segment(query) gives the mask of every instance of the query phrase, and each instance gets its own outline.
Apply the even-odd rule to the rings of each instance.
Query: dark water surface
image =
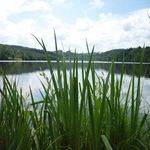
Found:
[[[27,96],[29,92],[29,86],[31,86],[33,93],[34,96],[37,100],[40,99],[40,94],[39,89],[43,89],[41,85],[40,80],[44,82],[44,79],[42,75],[41,77],[41,73],[44,72],[49,78],[50,76],[47,64],[45,61],[29,61],[21,62],[23,61],[17,62],[12,61],[6,62],[8,61],[2,61],[4,62],[0,62],[0,67],[5,73],[11,81],[12,80],[17,79],[18,83],[18,87],[22,87],[23,91],[23,93],[27,98]],[[145,102],[145,103],[149,108],[150,102],[150,63],[146,63],[148,64],[143,64],[143,69],[141,75],[142,95],[143,98]],[[139,68],[140,64],[136,63],[126,63],[125,66],[125,71],[123,83],[123,93],[126,93],[126,91],[129,85],[129,83],[131,79],[132,74],[134,71],[136,82],[139,71]],[[97,75],[105,78],[109,70],[111,63],[112,62],[95,62],[95,68]],[[122,67],[122,63],[116,63],[115,66],[115,70],[116,76],[120,77],[119,76],[121,72]],[[52,66],[55,73],[57,66],[56,62],[53,62]],[[79,63],[79,78],[81,78],[81,63]],[[67,70],[69,74],[69,69],[73,66],[69,64],[71,63],[67,63]],[[2,76],[2,71],[0,71],[0,83],[2,86],[2,79],[1,74]],[[85,62],[84,66],[87,67],[87,62]]]

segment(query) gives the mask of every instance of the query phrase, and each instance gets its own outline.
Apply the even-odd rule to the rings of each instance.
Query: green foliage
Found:
[[[50,73],[50,81],[43,73],[46,83],[41,82],[43,88],[43,92],[41,92],[42,99],[36,100],[33,96],[31,87],[30,90],[31,104],[25,104],[22,92],[18,92],[16,82],[13,84],[10,83],[6,76],[3,76],[3,86],[0,90],[1,98],[2,96],[0,111],[0,142],[2,150],[10,149],[16,149],[20,150],[25,149],[35,149],[39,150],[43,149],[48,150],[50,149],[55,150],[61,149],[83,150],[99,150],[97,149],[108,150],[135,150],[140,149],[145,150],[150,148],[148,140],[150,136],[150,124],[148,114],[140,113],[141,96],[140,81],[140,69],[136,91],[135,86],[134,73],[126,94],[123,98],[122,93],[124,70],[124,64],[122,67],[122,72],[120,78],[116,79],[114,71],[114,61],[113,61],[106,79],[96,76],[94,63],[92,61],[94,47],[92,48],[91,53],[87,42],[87,48],[89,55],[89,61],[86,68],[84,65],[82,59],[82,80],[79,82],[78,67],[78,56],[76,53],[73,62],[73,68],[70,67],[68,75],[66,68],[66,61],[60,62],[59,57],[57,57],[57,71],[55,74],[52,67],[52,63],[43,41],[38,39],[35,37],[45,52]],[[56,34],[54,32],[56,53],[59,56],[59,52],[57,46]]]
[[[0,146],[2,150],[6,150],[11,149],[9,150],[15,149],[20,150],[20,149],[24,150],[26,149],[30,149],[32,143],[31,132],[31,125],[30,127],[31,120],[30,113],[28,107],[24,107],[24,100],[21,89],[19,90],[18,91],[16,83],[15,81],[12,85],[9,81],[6,76],[3,76],[3,87],[4,88],[0,89],[1,96],[0,111]]]
[[[122,49],[112,50],[102,53],[93,53],[92,60],[103,61],[112,61],[113,57],[114,59],[114,61],[118,61],[122,62],[123,58],[125,62],[139,62],[142,50],[144,49],[144,62],[150,62],[150,47],[147,47],[143,48],[139,47],[137,48]],[[6,45],[0,44],[0,60],[46,60],[46,55],[45,57],[44,51],[37,49],[30,48],[18,46],[10,45]],[[51,52],[49,51],[47,52],[51,60],[57,60],[58,57],[60,61],[61,60],[64,58],[66,59],[64,60],[73,60],[75,56],[76,55],[78,55],[78,60],[83,60],[81,59],[88,61],[89,59],[89,54],[87,53],[80,53],[76,54],[74,53],[70,51],[64,52],[62,50],[58,50],[58,52]]]
[[[144,49],[144,62],[150,62],[150,47],[147,47],[143,48],[139,47],[137,48],[121,49],[113,50],[102,53],[101,53],[97,56],[98,57],[94,59],[98,60],[103,61],[111,61],[114,57],[114,61],[118,61],[122,62],[123,58],[125,62],[139,62],[140,60],[141,54]]]
[[[44,52],[41,50],[30,48],[19,46],[10,45],[6,45],[0,44],[0,60],[46,60],[46,58]],[[49,54],[49,58],[50,56],[52,60],[56,59],[56,54],[53,52],[48,52]]]

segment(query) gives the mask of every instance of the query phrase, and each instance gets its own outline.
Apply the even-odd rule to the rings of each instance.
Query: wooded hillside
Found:
[[[140,47],[136,48],[120,49],[119,49],[107,51],[102,53],[94,53],[93,56],[93,60],[102,61],[112,61],[113,57],[115,61],[123,61],[123,57],[125,62],[139,62],[141,57],[142,50],[144,50],[144,62],[150,62],[150,47],[145,47],[144,49]],[[8,45],[0,44],[0,60],[45,60],[46,58],[45,53],[43,50],[32,48],[25,47],[12,45]],[[65,58],[67,60],[73,59],[75,55],[75,53],[69,51],[65,52],[59,50],[59,59]],[[78,59],[81,60],[88,60],[89,58],[88,54],[86,53],[83,54],[79,53],[78,54]],[[49,57],[50,55],[51,60],[56,60],[56,52],[53,51],[53,52],[48,51]]]

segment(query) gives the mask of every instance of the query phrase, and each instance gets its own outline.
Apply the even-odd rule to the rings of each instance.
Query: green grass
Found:
[[[30,90],[31,104],[25,105],[21,89],[17,89],[16,82],[11,83],[4,74],[3,79],[3,86],[0,90],[1,97],[0,112],[0,149],[5,150],[30,150],[34,149],[39,150],[84,150],[113,150],[111,149],[118,150],[146,150],[150,149],[149,139],[150,141],[150,124],[149,115],[146,113],[140,113],[141,96],[140,79],[140,73],[142,70],[142,63],[139,73],[137,88],[135,84],[134,72],[126,94],[123,99],[122,94],[124,71],[124,64],[122,67],[122,72],[119,79],[115,78],[114,67],[114,63],[113,61],[106,79],[101,78],[96,74],[92,60],[92,58],[94,47],[92,48],[91,53],[87,42],[86,44],[89,55],[89,62],[87,67],[85,69],[83,61],[82,64],[82,80],[79,82],[78,67],[78,59],[76,55],[73,62],[73,69],[71,66],[68,75],[67,73],[65,59],[61,62],[57,58],[57,72],[55,75],[52,66],[50,58],[48,56],[45,44],[42,39],[41,41],[35,37],[45,52],[48,62],[50,74],[50,80],[43,74],[48,84],[41,83],[43,87],[43,92],[41,92],[42,99],[36,100],[33,96],[31,87]],[[58,54],[56,35],[54,32],[56,53]]]

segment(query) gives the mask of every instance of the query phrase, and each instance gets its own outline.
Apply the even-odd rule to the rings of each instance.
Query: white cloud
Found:
[[[99,8],[99,9],[103,7],[104,3],[104,1],[102,0],[91,0],[90,5],[94,8]]]
[[[10,15],[21,12],[22,11],[21,7],[22,8],[26,0],[10,0],[12,1],[8,0],[3,0],[1,1],[0,10],[0,17],[6,18]]]
[[[24,8],[24,11],[34,11],[41,10],[46,11],[51,9],[48,7],[48,3],[41,0],[35,0],[33,1],[28,1],[28,3],[24,6],[23,10]]]
[[[57,5],[60,5],[66,2],[68,0],[53,0],[49,1],[39,0],[10,0],[12,1],[8,0],[3,0],[1,1],[0,10],[0,17],[7,18],[9,16],[13,16],[11,15],[18,14],[24,12],[28,12],[40,10],[41,11],[45,11],[49,12],[57,7]]]
[[[150,20],[147,15],[147,13],[149,9],[144,9],[135,12],[125,17],[121,17],[110,13],[106,14],[101,14],[99,20],[95,21],[92,20],[88,18],[82,18],[76,21],[76,23],[64,41],[65,45],[68,43],[78,48],[79,46],[79,50],[83,51],[85,47],[83,44],[86,36],[89,42],[96,45],[96,51],[107,50],[117,48],[124,48],[142,46],[143,46],[145,42],[146,45],[150,45],[150,39],[149,41],[150,33]]]
[[[62,41],[66,51],[70,48],[74,51],[76,47],[78,52],[84,51],[86,49],[85,42],[86,37],[91,45],[95,44],[96,46],[95,51],[103,51],[116,48],[120,48],[135,47],[140,45],[143,46],[145,42],[145,44],[150,46],[150,20],[147,15],[150,9],[144,9],[136,11],[131,13],[127,16],[121,16],[110,13],[101,13],[98,19],[94,20],[88,17],[80,17],[73,23],[64,22],[63,20],[52,13],[52,9],[58,5],[64,4],[68,0],[54,0],[50,2],[46,1],[38,0],[33,0],[29,2],[28,0],[14,0],[11,1],[7,0],[1,2],[4,5],[0,5],[0,42],[8,44],[15,44],[32,47],[40,48],[39,44],[36,41],[31,35],[32,33],[39,37],[42,37],[50,50],[54,50],[53,28],[55,28],[57,34],[59,46],[60,50],[62,48],[61,43]],[[30,13],[33,13],[30,11],[36,11],[41,10],[40,14],[34,18],[22,18],[18,21],[12,21],[9,19],[13,15],[17,15],[22,12],[27,11]],[[98,3],[97,1],[92,1],[91,5]],[[52,8],[48,3],[52,4]]]
[[[50,30],[47,28],[43,28],[41,24],[44,20],[49,19],[45,15],[51,16],[51,18],[53,19],[49,20],[53,22],[53,26],[51,25],[52,29],[60,23],[53,14],[52,16],[51,11],[58,5],[59,5],[66,2],[66,0],[54,0],[50,1],[38,0],[3,0],[1,1],[0,10],[0,43],[13,44],[17,44],[27,46],[41,48],[31,35],[31,33],[37,35],[37,36],[45,38],[45,34],[46,36],[49,31]],[[33,18],[32,17],[28,18],[23,16],[20,17],[21,13],[25,13],[27,12],[31,14],[31,16],[33,11],[37,11],[36,15],[39,10],[41,14],[38,15],[37,16],[39,17]],[[42,13],[46,18],[45,19],[40,17]],[[14,21],[16,20],[12,17],[16,17],[20,20],[16,21]],[[50,26],[47,24],[50,22],[47,22],[46,27]]]
[[[58,5],[63,4],[67,2],[67,0],[53,0],[50,2],[54,5]]]

